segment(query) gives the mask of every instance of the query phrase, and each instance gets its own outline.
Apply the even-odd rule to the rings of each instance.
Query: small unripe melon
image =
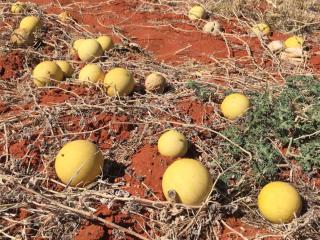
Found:
[[[72,44],[71,54],[78,55],[78,51],[80,44],[86,39],[79,39],[75,40]]]
[[[282,41],[278,40],[277,40],[270,42],[268,45],[268,49],[272,52],[276,52],[280,51],[284,49],[284,45]]]
[[[265,23],[259,23],[255,25],[251,28],[252,32],[256,35],[260,37],[264,37],[270,35],[270,27]]]
[[[25,4],[20,2],[15,2],[17,3],[12,4],[11,8],[11,12],[14,13],[22,13],[24,10],[26,6]]]
[[[96,39],[85,39],[85,40],[80,42],[78,49],[78,55],[81,60],[84,61],[88,62],[93,60],[96,58],[100,57],[103,53],[102,47]]]
[[[286,223],[291,222],[296,215],[297,217],[300,215],[302,206],[302,201],[300,196],[296,189],[290,184],[285,182],[277,181],[276,182],[272,182],[263,187],[258,196],[258,207],[261,214],[268,220],[273,223]]]
[[[293,36],[291,37],[290,37],[286,40],[285,40],[284,44],[286,48],[302,48],[304,43],[304,39],[301,37],[297,36]]]
[[[95,144],[90,141],[86,140],[77,140],[66,143],[58,153],[55,160],[55,170],[57,175],[62,182],[71,186],[83,186],[90,183],[96,179],[102,172],[104,161],[103,156],[99,148]]]
[[[97,38],[97,40],[100,44],[102,48],[103,51],[107,51],[111,49],[112,47],[113,49],[114,44],[112,38],[108,36],[101,36]]]
[[[78,39],[74,41],[73,44],[73,48],[77,51],[78,51],[80,44],[86,39]]]
[[[203,26],[203,30],[205,33],[209,33],[215,35],[219,34],[221,31],[221,26],[219,22],[215,21],[210,21],[212,22],[208,22]]]
[[[100,66],[96,64],[91,63],[86,65],[80,70],[78,79],[79,81],[84,83],[87,82],[98,83],[103,81],[104,75],[104,74]]]
[[[62,81],[63,79],[63,73],[61,69],[55,62],[51,61],[46,61],[39,63],[34,69],[32,75],[35,85],[39,87],[48,85],[54,81]]]
[[[113,69],[109,71],[106,75],[104,79],[104,84],[106,88],[107,94],[110,96],[117,96],[115,95],[123,96],[127,95],[131,93],[134,87],[135,83],[133,79],[132,74],[127,70],[123,68],[113,68]]]
[[[240,93],[234,93],[227,96],[226,96],[221,105],[221,110],[224,116],[230,120],[234,120],[244,115],[247,110],[250,106],[249,99],[244,95]]]
[[[27,16],[21,20],[19,28],[23,28],[28,30],[29,32],[33,32],[39,28],[40,28],[41,24],[40,18],[36,16]]]
[[[188,142],[185,136],[181,133],[176,130],[169,130],[167,131],[161,135],[158,141],[158,150],[161,155],[169,157],[173,157],[175,158],[184,156],[187,152],[188,148]]]
[[[159,73],[154,73],[156,72],[149,74],[146,78],[145,83],[145,87],[147,91],[155,93],[163,93],[166,86],[166,79]]]
[[[177,160],[170,165],[166,170],[163,176],[162,183],[162,187],[163,193],[167,200],[170,201],[181,203],[193,206],[197,206],[204,202],[208,196],[210,192],[213,185],[213,181],[211,176],[209,172],[203,164],[195,159],[183,158]]]
[[[55,63],[60,67],[62,71],[64,76],[70,78],[74,72],[74,70],[71,64],[68,62],[64,60],[56,60]]]
[[[29,31],[29,30],[23,28],[19,28],[19,29],[14,30],[14,32],[12,33],[10,41],[14,44],[18,46],[22,46],[31,45],[33,43],[34,39],[33,35]]]
[[[205,18],[206,12],[204,8],[202,6],[198,5],[193,7],[189,10],[188,16],[190,20],[202,19]]]
[[[305,50],[304,52],[303,48],[287,48],[283,51],[286,53],[288,57],[295,58],[303,58],[305,54]]]

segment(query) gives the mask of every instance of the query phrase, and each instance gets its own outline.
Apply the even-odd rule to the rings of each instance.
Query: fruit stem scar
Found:
[[[170,201],[175,202],[177,202],[177,192],[175,190],[171,189],[169,191],[168,189],[168,194]]]

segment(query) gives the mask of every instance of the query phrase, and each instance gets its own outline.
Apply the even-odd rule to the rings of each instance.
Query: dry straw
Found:
[[[301,236],[319,236],[319,192],[297,178],[300,191],[308,202],[308,212],[291,224],[274,226],[264,221],[258,214],[255,200],[258,192],[254,177],[247,172],[240,172],[241,181],[224,191],[213,188],[211,195],[200,208],[130,196],[128,192],[121,190],[125,182],[111,183],[106,175],[86,189],[67,187],[56,181],[53,172],[53,161],[57,151],[67,140],[97,136],[105,129],[113,139],[111,148],[103,153],[107,160],[112,160],[127,166],[131,164],[131,156],[145,143],[155,143],[160,129],[165,129],[175,125],[190,139],[194,139],[193,143],[199,153],[199,158],[209,169],[214,176],[221,176],[231,170],[220,165],[218,151],[221,141],[231,141],[219,132],[230,124],[219,115],[217,108],[224,90],[241,91],[261,91],[268,87],[278,86],[279,82],[274,76],[279,75],[281,80],[290,74],[311,72],[305,64],[294,67],[281,63],[278,57],[267,50],[266,43],[261,40],[261,47],[266,51],[259,57],[263,60],[273,61],[273,65],[265,70],[253,57],[250,47],[241,34],[222,32],[220,37],[224,40],[230,56],[221,60],[210,55],[212,63],[204,64],[187,61],[183,64],[174,66],[156,61],[149,52],[131,39],[118,26],[105,26],[98,20],[101,26],[109,29],[123,42],[96,61],[106,71],[116,66],[125,67],[134,73],[134,77],[137,82],[137,89],[132,96],[115,99],[108,97],[101,86],[86,87],[86,91],[73,81],[77,75],[78,67],[73,78],[61,86],[50,86],[39,89],[34,87],[30,78],[31,70],[39,61],[47,59],[67,59],[78,66],[79,62],[68,59],[72,40],[77,38],[96,37],[95,33],[88,31],[86,27],[74,21],[67,23],[60,22],[56,15],[48,15],[42,11],[46,6],[39,7],[30,3],[27,10],[29,14],[40,15],[44,28],[35,34],[39,41],[29,48],[15,48],[7,42],[14,27],[5,23],[0,32],[0,50],[2,55],[14,53],[23,59],[24,65],[16,74],[15,78],[0,82],[0,101],[18,110],[12,115],[0,114],[0,144],[3,148],[0,162],[0,238],[17,239],[29,239],[35,237],[44,237],[48,239],[72,239],[82,223],[87,219],[113,229],[115,233],[130,235],[140,239],[217,239],[222,227],[229,229],[232,233],[242,239],[248,239],[243,234],[229,226],[224,219],[228,215],[242,212],[242,220],[249,225],[270,230],[275,236],[297,239]],[[149,229],[142,235],[94,215],[97,205],[102,203],[111,206],[117,202],[132,215],[143,216],[141,212],[148,212],[148,218],[144,217]],[[195,92],[185,85],[190,80],[204,85],[214,95],[204,105],[215,107],[214,114],[205,116],[202,123],[194,123],[188,113],[179,110],[176,103],[187,98],[196,99]],[[211,15],[226,20],[237,20],[242,28],[249,29],[249,25],[263,18],[261,11],[249,16],[244,1],[237,1],[236,5],[219,7],[221,3],[234,1],[198,1],[203,4]],[[189,1],[140,1],[144,4],[137,11],[152,11],[157,6],[164,7],[167,13],[185,14],[193,2]],[[151,72],[163,73],[171,87],[163,95],[147,94],[142,90],[144,79]],[[74,7],[81,9],[80,14],[84,14],[90,11],[96,14],[96,9],[109,2],[88,5],[84,1],[63,6],[65,12]],[[22,16],[9,13],[10,2],[2,0],[0,4],[0,12],[1,20],[10,19],[16,27]],[[111,123],[131,127],[130,139],[126,141],[117,140],[117,132],[113,132],[110,127]],[[10,154],[10,146],[22,140],[26,141],[28,151],[19,159]],[[128,120],[105,122],[90,126],[98,114],[118,116],[125,115]],[[244,149],[236,145],[244,154],[237,164],[246,169],[252,162],[252,157],[249,149]],[[247,51],[247,55],[242,59],[249,63],[243,66],[231,56],[235,49]],[[67,96],[65,101],[53,103],[49,105],[42,102],[45,96],[50,94],[58,98],[62,95]],[[28,210],[28,217],[20,221],[15,218],[20,207]],[[167,20],[157,23],[158,28],[165,26],[172,27],[173,31],[187,31],[174,26]],[[180,20],[186,24],[194,24],[197,28],[192,32],[201,31],[200,22],[191,22],[187,18]],[[305,26],[311,26],[311,22],[306,22],[302,25],[297,23],[290,31],[299,31]],[[78,128],[72,129],[71,117],[77,119]],[[36,148],[41,158],[36,161],[32,154]],[[242,44],[232,44],[231,38],[238,39]],[[280,11],[276,4],[270,13]],[[262,239],[270,235],[259,235],[256,239]],[[61,192],[52,187],[66,188]],[[42,166],[42,171],[37,171],[37,166]],[[161,121],[158,114],[166,117]],[[219,78],[220,84],[212,81]],[[284,29],[280,23],[274,25]],[[226,10],[216,12],[217,8]],[[126,174],[132,174],[128,169]],[[32,107],[20,108],[27,105]],[[242,188],[244,182],[247,187]]]

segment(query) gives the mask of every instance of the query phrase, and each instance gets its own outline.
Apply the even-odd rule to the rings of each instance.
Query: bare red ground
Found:
[[[131,166],[136,176],[141,177],[142,181],[145,185],[145,187],[141,186],[141,183],[136,186],[132,189],[128,188],[128,191],[135,195],[137,194],[135,188],[139,188],[143,190],[143,192],[147,192],[149,187],[153,192],[155,197],[161,200],[164,200],[161,183],[162,181],[162,176],[165,170],[173,161],[173,159],[161,156],[158,151],[156,146],[151,146],[153,145],[145,144],[132,158],[132,164]],[[147,197],[146,195],[141,197]]]
[[[274,240],[280,240],[284,238],[273,236],[272,238],[272,235],[276,235],[277,234],[273,234],[266,230],[257,228],[249,225],[243,222],[239,219],[234,218],[230,218],[225,221],[227,225],[231,227],[233,229],[232,230],[227,227],[224,227],[220,237],[221,240],[240,240],[244,238],[242,237],[245,237],[249,239],[255,239]],[[262,238],[261,239],[262,236],[266,236]],[[238,235],[241,234],[242,236]]]
[[[235,22],[221,21],[222,25],[226,34],[225,39],[220,36],[214,36],[202,33],[196,27],[202,28],[203,23],[196,21],[191,21],[185,16],[181,14],[170,13],[168,7],[157,5],[148,5],[136,0],[132,1],[123,1],[117,0],[105,2],[101,1],[79,1],[79,4],[69,0],[60,0],[61,8],[58,4],[48,0],[36,0],[32,2],[46,5],[46,11],[49,13],[60,13],[65,7],[72,17],[80,23],[85,24],[88,30],[97,33],[102,33],[111,34],[117,43],[122,40],[112,32],[114,26],[127,36],[134,42],[139,44],[153,54],[157,60],[173,63],[180,63],[191,60],[201,61],[205,63],[214,62],[218,59],[231,57],[238,58],[240,62],[247,61],[244,57],[248,57],[245,41],[251,49],[254,55],[258,58],[262,51],[261,44],[257,38],[247,36],[248,29],[245,30],[238,27]],[[243,35],[238,38],[229,34],[238,34]]]
[[[116,224],[126,228],[130,228],[137,233],[142,234],[140,235],[145,235],[143,229],[148,229],[143,218],[139,216],[123,210],[123,206],[120,204],[114,204],[110,209],[106,206],[103,205],[99,206],[95,214],[97,216],[105,220]],[[116,240],[120,238],[115,236],[114,235],[112,229],[96,224],[87,223],[80,229],[79,233],[75,236],[74,240],[96,240],[105,239]],[[137,239],[126,235],[125,239],[130,240],[134,240]]]
[[[290,171],[288,170],[282,170],[279,176],[279,180],[283,180],[284,181],[289,178],[294,182],[298,182],[302,181],[313,189],[319,189],[320,187],[320,170],[318,169],[314,169],[311,174],[306,174],[298,164],[296,161],[292,160],[291,162],[292,166]]]
[[[315,46],[310,50],[311,54],[309,62],[311,66],[318,71],[320,70],[320,48],[319,46]]]
[[[23,59],[22,55],[18,52],[13,51],[6,55],[0,55],[0,78],[4,80],[9,80],[18,76],[20,72],[19,71],[19,70],[23,70]]]
[[[208,104],[202,103],[196,100],[189,99],[185,99],[185,100],[180,101],[177,105],[178,110],[191,117],[192,121],[192,123],[200,124],[204,124],[212,121],[214,117],[215,116],[213,110],[214,112],[213,106]]]

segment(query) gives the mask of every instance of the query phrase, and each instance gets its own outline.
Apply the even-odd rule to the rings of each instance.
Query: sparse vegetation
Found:
[[[213,96],[212,91],[209,90],[207,86],[204,85],[206,84],[201,84],[195,81],[191,80],[189,80],[186,85],[187,88],[194,90],[195,95],[202,101],[205,102],[212,98],[212,94]]]
[[[318,54],[315,46],[319,19],[318,3],[310,0],[302,2],[285,0],[263,1],[254,0],[198,1],[93,1],[80,0],[70,4],[57,1],[42,0],[51,4],[38,6],[28,2],[21,13],[11,13],[12,1],[0,0],[1,15],[0,50],[0,239],[84,239],[88,240],[133,238],[140,239],[223,239],[227,238],[258,239],[273,236],[290,239],[317,239],[319,233],[320,151],[319,147],[320,93],[319,80],[311,75],[319,76]],[[290,182],[303,198],[303,210],[300,217],[285,225],[274,225],[261,217],[257,203],[258,195],[264,184],[272,180]],[[61,172],[65,179],[55,172],[55,159],[62,146],[67,142],[82,139],[88,139],[101,150],[105,164],[92,172],[84,187],[74,187],[67,173],[71,165],[66,167],[62,158]],[[167,195],[168,203],[161,185],[167,167],[181,156],[196,160],[203,177],[198,179],[201,184],[195,184],[200,174],[190,175],[198,167],[179,168],[170,177],[168,187],[172,188],[172,177],[181,183],[180,188],[194,199],[189,204],[201,202],[201,206],[188,206]],[[304,37],[305,45],[297,66],[281,60],[282,45],[273,46],[274,54],[267,49],[269,42],[284,34],[288,37],[295,35]],[[237,92],[245,93],[249,98],[251,106],[243,116],[234,121],[225,120],[219,108],[224,96]],[[33,21],[34,30],[30,44],[10,42],[11,34],[25,16],[37,16],[41,23]],[[169,145],[177,154],[166,154],[157,143],[162,133],[171,127],[185,135],[175,147],[175,141]],[[262,39],[250,35],[250,27],[263,22],[267,23],[275,34]],[[208,14],[206,19],[187,19],[189,9],[196,4],[202,5]],[[156,82],[166,82],[166,87],[157,85],[148,90],[146,78],[151,72],[166,77]],[[102,35],[100,44],[106,51],[92,51],[81,44]],[[49,60],[52,67],[32,72],[38,64]],[[79,48],[84,51],[85,59],[95,61],[87,63],[78,58]],[[220,25],[221,30],[205,34],[201,31],[205,25],[209,31]],[[65,22],[55,9],[70,13]],[[86,148],[77,146],[72,152],[80,153]],[[65,64],[53,64],[62,59]],[[55,71],[59,65],[63,73]],[[90,80],[95,84],[82,84]],[[209,172],[213,179],[208,180]]]
[[[319,1],[315,0],[299,1],[301,0],[268,0],[264,1],[252,0],[228,0],[224,1],[213,1],[209,3],[209,9],[215,14],[230,17],[239,17],[240,19],[244,18],[251,21],[251,23],[264,21],[270,25],[272,30],[276,29],[277,31],[290,32],[307,32],[319,30],[319,24],[318,24],[320,16],[320,5]]]
[[[251,94],[252,109],[247,114],[243,122],[239,125],[233,125],[222,132],[233,141],[251,152],[253,156],[253,162],[251,163],[257,179],[263,182],[272,179],[278,171],[277,164],[283,163],[286,158],[291,158],[296,159],[301,166],[307,171],[320,166],[319,145],[320,147],[319,132],[320,120],[319,116],[320,100],[320,82],[312,76],[293,76],[287,78],[286,84],[279,94],[269,91],[262,94]],[[238,148],[231,144],[226,142],[223,146],[225,158],[233,159],[232,164],[241,158],[242,153]]]

